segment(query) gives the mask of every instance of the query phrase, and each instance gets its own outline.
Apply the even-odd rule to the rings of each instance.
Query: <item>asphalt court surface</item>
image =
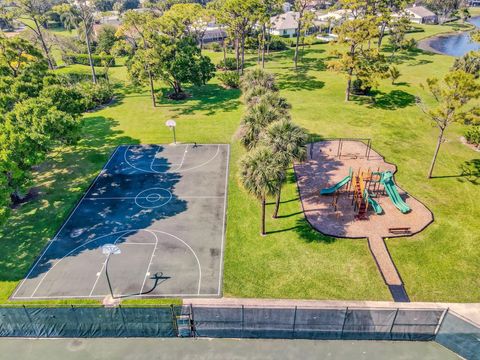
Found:
[[[229,145],[216,145],[179,144],[175,145],[143,145],[119,146],[115,151],[55,236],[48,244],[25,278],[12,295],[11,299],[102,298],[109,295],[107,274],[115,297],[221,296],[221,292],[229,152]],[[102,250],[105,244],[114,244],[118,249],[117,254],[106,255]]]

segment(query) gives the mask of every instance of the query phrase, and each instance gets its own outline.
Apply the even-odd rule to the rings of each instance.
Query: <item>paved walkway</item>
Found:
[[[378,236],[369,236],[368,241],[370,250],[375,260],[381,274],[384,280],[387,285],[403,285],[402,281],[387,249],[384,241],[382,237]]]
[[[368,239],[369,248],[375,260],[377,266],[384,280],[388,287],[395,302],[408,302],[410,301],[405,289],[403,283],[384,241],[383,237],[372,235]]]

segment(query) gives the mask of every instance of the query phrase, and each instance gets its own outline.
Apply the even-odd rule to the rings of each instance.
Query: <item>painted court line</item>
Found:
[[[227,149],[226,172],[225,176],[224,203],[223,221],[222,232],[221,250],[220,255],[220,260],[219,279],[217,295],[220,296],[221,292],[221,285],[223,277],[223,269],[224,249],[224,245],[226,225],[227,208],[228,186],[229,166],[230,152],[230,148],[228,145]]]
[[[143,289],[145,285],[147,278],[150,274],[150,267],[153,260],[154,255],[158,245],[158,238],[156,234],[151,232],[155,237],[155,246],[152,252],[148,265],[145,277],[144,278],[141,288],[139,292],[140,296],[143,292]]]
[[[150,170],[139,168],[130,162],[127,158],[127,154],[132,145],[127,146],[124,152],[124,162],[131,167],[141,172],[148,173],[165,174],[169,172],[185,172],[193,170],[202,167],[206,165],[215,159],[218,155],[220,151],[220,144],[208,144],[211,145],[216,145],[217,149],[216,153],[209,159],[202,163],[192,167],[184,169],[180,169],[183,165],[184,159],[187,151],[185,149],[184,157],[181,164],[177,168],[173,170],[171,169],[167,171],[158,171],[154,170],[151,162],[150,166]],[[202,144],[203,146],[208,145],[206,144]],[[171,167],[171,164],[167,165]],[[188,147],[188,143],[186,147]]]
[[[59,299],[82,298],[90,298],[94,299],[99,298],[104,298],[111,294],[106,294],[102,295],[91,295],[93,296],[85,295],[72,295],[64,296],[60,295],[56,296],[40,296],[30,297],[20,296],[14,298],[16,299]],[[216,293],[210,294],[199,294],[197,293],[193,294],[187,293],[189,294],[174,293],[176,294],[160,294],[156,295],[146,294],[134,295],[130,297],[134,297],[160,298],[169,297],[198,297],[196,296],[205,297],[212,297],[217,295]],[[128,296],[131,294],[120,294],[116,297]]]
[[[71,219],[84,200],[92,201],[99,200],[134,200],[138,199],[147,200],[152,198],[148,196],[135,196],[104,197],[88,196],[97,183],[98,179],[108,172],[108,167],[122,146],[117,147],[81,198],[55,235],[50,241],[33,266],[12,295],[11,298],[20,299],[92,298],[100,298],[108,295],[92,295],[103,272],[107,260],[101,262],[102,266],[95,279],[89,295],[79,295],[39,296],[35,293],[41,288],[46,278],[59,263],[79,249],[108,236],[120,234],[115,241],[115,244],[130,232],[140,232],[145,231],[155,236],[155,243],[141,242],[137,243],[131,242],[122,243],[122,245],[154,245],[140,291],[140,295],[131,295],[135,297],[161,297],[176,296],[180,297],[197,296],[217,296],[221,294],[221,288],[223,277],[222,273],[224,256],[227,207],[230,148],[227,144],[227,157],[226,161],[224,195],[191,195],[174,195],[181,199],[223,199],[224,204],[219,265],[218,292],[214,294],[201,294],[202,276],[202,270],[199,258],[191,246],[180,238],[172,234],[158,230],[136,229],[131,229],[114,232],[95,238],[80,245],[55,262],[41,278],[30,296],[17,296],[19,291],[24,285],[26,280],[30,280],[31,275],[52,245],[58,238],[65,226],[70,223]],[[198,268],[198,290],[196,294],[142,294],[146,284],[159,242],[159,237],[153,232],[162,233],[175,239],[188,248],[196,260]],[[221,144],[211,144],[217,146],[216,151],[212,157],[213,148],[196,154],[205,159],[204,155],[212,156],[200,164],[182,170],[188,151],[194,149],[189,149],[189,144],[186,143],[181,161],[176,168],[168,171],[175,172],[184,172],[197,169],[206,165],[219,156]],[[154,157],[150,163],[150,171],[136,167],[126,158],[132,145],[128,145],[125,150],[123,157],[126,164],[132,168],[145,173],[155,173],[164,174],[169,172],[154,171],[155,161],[161,147],[156,150]],[[154,200],[158,201],[168,198],[158,193],[159,198]],[[122,159],[118,158],[115,163],[122,164]],[[48,259],[48,263],[53,261],[56,259]],[[116,295],[119,296],[127,296],[132,294]],[[140,151],[137,155],[142,156]]]
[[[149,197],[147,196],[145,197],[92,197],[84,198],[84,200],[94,201],[95,200],[129,200],[142,199],[146,199]],[[226,196],[185,196],[173,194],[177,197],[183,199],[200,199],[219,198],[223,198]],[[160,198],[166,198],[168,197],[164,197],[160,196]]]
[[[186,155],[188,151],[188,143],[185,147],[184,153],[180,164],[178,167],[173,170],[172,169],[168,170],[171,172],[175,172],[177,171],[182,167],[186,157]]]
[[[97,274],[98,274],[90,292],[90,296],[91,296],[98,282],[108,260],[110,256],[110,253],[106,258],[104,262],[103,260],[102,266],[100,270]],[[117,238],[114,242],[115,245],[118,241],[123,235],[123,234],[118,237]]]
[[[34,296],[36,292],[47,276],[56,266],[68,256],[70,256],[72,253],[81,248],[84,247],[90,243],[97,241],[108,236],[116,235],[117,234],[122,234],[115,240],[115,244],[121,237],[130,232],[138,232],[145,231],[150,233],[154,232],[164,234],[173,238],[184,244],[188,248],[195,258],[197,263],[199,276],[198,285],[198,294],[200,293],[201,287],[202,275],[201,264],[199,259],[196,253],[190,245],[180,238],[170,233],[158,230],[134,229],[130,229],[103,235],[78,246],[69,252],[65,255],[52,266],[45,274],[42,278],[37,285],[30,298],[38,298]]]
[[[24,283],[29,277],[40,261],[53,243],[57,238],[60,233],[69,221],[80,205],[88,193],[93,187],[97,181],[99,177],[103,174],[107,167],[110,162],[117,152],[119,148],[118,146],[111,155],[108,160],[94,180],[85,192],[75,207],[55,235],[49,242],[45,249],[41,254],[30,270],[17,288],[15,292],[13,293],[12,298],[16,296],[17,293]]]

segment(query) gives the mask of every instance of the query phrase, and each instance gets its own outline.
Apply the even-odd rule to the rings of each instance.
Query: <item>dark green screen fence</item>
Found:
[[[434,310],[424,309],[420,310],[384,309],[357,309],[351,308],[317,309],[296,307],[292,308],[264,308],[240,306],[236,307],[202,307],[188,309],[192,314],[196,335],[208,337],[270,338],[314,339],[403,340],[428,341],[435,339],[435,333],[445,310]]]
[[[8,307],[0,308],[0,336],[19,337],[171,337],[176,336],[176,321],[175,316],[181,308],[169,307],[150,307],[146,308],[124,307],[113,308],[93,307]]]

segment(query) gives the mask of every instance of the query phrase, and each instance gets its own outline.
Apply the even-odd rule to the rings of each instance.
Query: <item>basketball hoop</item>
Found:
[[[176,122],[172,119],[166,121],[165,125],[171,129],[172,131],[173,129],[174,144],[176,144],[176,134],[175,132]]]

